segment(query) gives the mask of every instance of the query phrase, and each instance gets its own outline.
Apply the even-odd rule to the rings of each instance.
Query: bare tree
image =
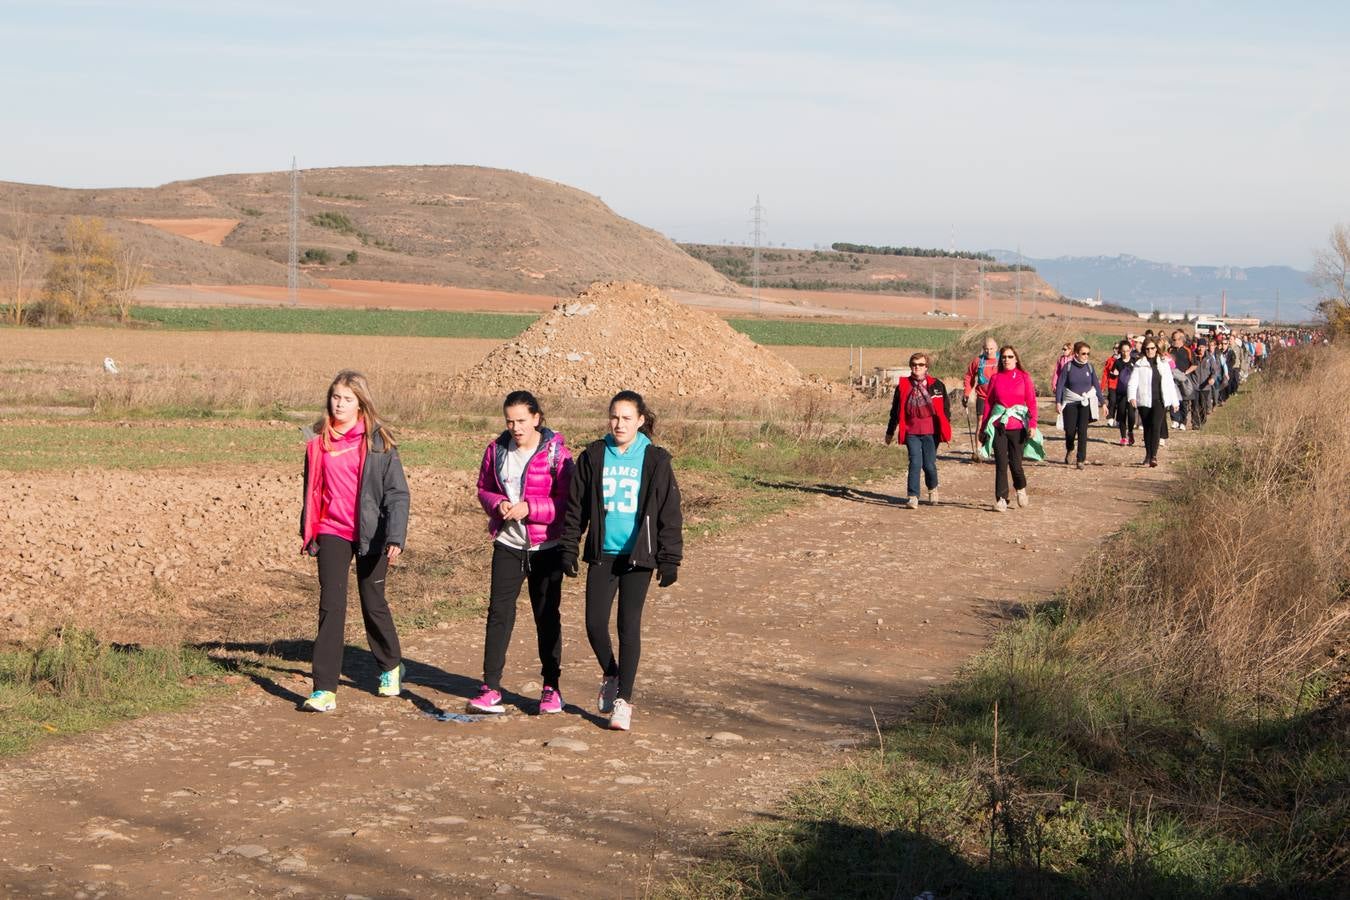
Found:
[[[32,214],[15,199],[6,212],[3,235],[8,238],[8,246],[4,246],[3,267],[0,271],[2,282],[8,289],[10,304],[7,317],[16,325],[23,323],[31,285],[42,262],[44,254],[36,239],[36,223]]]
[[[1308,279],[1322,294],[1317,310],[1327,322],[1333,335],[1342,335],[1350,333],[1350,226],[1340,222],[1332,228],[1328,246],[1315,252],[1313,267]]]
[[[124,245],[118,249],[114,257],[113,285],[110,295],[120,321],[124,323],[129,321],[136,291],[148,282],[148,271],[141,258],[139,251],[133,246]]]

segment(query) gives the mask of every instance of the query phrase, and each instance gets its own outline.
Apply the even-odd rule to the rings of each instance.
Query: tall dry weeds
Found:
[[[1350,357],[1309,350],[1317,355],[1310,366],[1295,360],[1271,377],[1243,413],[1244,432],[1200,453],[1188,466],[1169,503],[1150,513],[1140,530],[1117,543],[1085,578],[1086,623],[1075,639],[1098,657],[1105,674],[1148,673],[1159,695],[1184,703],[1251,697],[1288,699],[1303,679],[1331,659],[1327,652],[1345,643],[1350,616],[1350,420],[1344,413],[1344,385],[1350,382]]]

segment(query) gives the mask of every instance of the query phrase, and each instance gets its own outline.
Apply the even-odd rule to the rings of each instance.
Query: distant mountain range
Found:
[[[1222,295],[1226,290],[1228,314],[1275,319],[1277,290],[1281,320],[1309,319],[1317,294],[1307,281],[1307,273],[1287,266],[1237,267],[1193,266],[1151,261],[1128,255],[1042,259],[1023,257],[1022,261],[1035,267],[1039,275],[1066,296],[1080,298],[1101,295],[1101,299],[1146,312],[1151,310],[1219,314]],[[989,250],[1001,263],[1017,262],[1017,253],[1005,250]]]

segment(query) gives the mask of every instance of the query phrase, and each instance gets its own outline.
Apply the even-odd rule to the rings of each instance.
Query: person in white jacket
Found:
[[[1144,434],[1145,458],[1142,464],[1152,467],[1157,467],[1157,455],[1166,409],[1177,411],[1180,405],[1180,397],[1168,363],[1161,355],[1155,339],[1149,338],[1145,341],[1142,358],[1135,363],[1135,369],[1131,374],[1127,393],[1129,405],[1138,410]]]

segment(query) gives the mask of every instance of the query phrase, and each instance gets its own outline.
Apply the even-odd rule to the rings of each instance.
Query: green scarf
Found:
[[[1009,418],[1016,418],[1023,422],[1025,427],[1029,420],[1029,409],[1022,403],[1009,408],[996,404],[991,411],[987,422],[981,436],[982,441],[981,450],[985,458],[993,458],[993,444],[997,424],[1005,424]],[[1023,448],[1023,458],[1035,461],[1045,460],[1044,440],[1038,428],[1031,428]]]

